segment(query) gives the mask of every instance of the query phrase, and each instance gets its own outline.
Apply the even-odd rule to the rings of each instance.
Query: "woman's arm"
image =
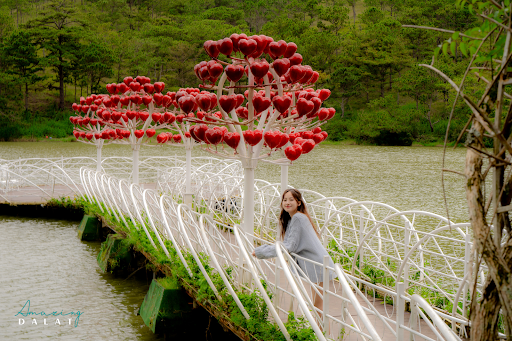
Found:
[[[285,237],[283,243],[288,252],[296,252],[299,242],[301,233],[301,223],[299,219],[292,219],[288,228],[285,234]],[[254,252],[257,258],[262,259],[272,258],[277,256],[275,244],[270,245],[264,245],[256,248]]]

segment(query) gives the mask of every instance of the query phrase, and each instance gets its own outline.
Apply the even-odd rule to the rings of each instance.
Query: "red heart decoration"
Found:
[[[205,124],[200,124],[195,126],[196,127],[194,131],[194,133],[199,140],[204,141],[205,141],[205,134],[208,129],[208,126]]]
[[[143,103],[147,106],[153,101],[153,97],[149,95],[145,95],[147,96],[143,96],[142,99]]]
[[[328,108],[329,112],[329,116],[327,118],[328,120],[334,117],[336,110],[333,108]]]
[[[319,77],[319,73],[315,71],[313,71],[313,74],[311,78],[309,79],[308,84],[313,84],[317,81]]]
[[[235,65],[229,64],[225,69],[226,74],[228,79],[233,82],[237,82],[242,78],[244,73],[244,69],[243,66],[239,65]]]
[[[91,97],[87,97],[86,99],[86,103],[87,105],[91,105],[93,101],[93,98]]]
[[[227,56],[228,56],[232,53],[233,49],[233,41],[229,38],[225,38],[219,41],[218,42],[218,48],[219,52]]]
[[[120,99],[121,104],[125,106],[128,106],[130,101],[130,97],[124,97]],[[107,106],[108,106],[105,102],[107,101],[105,100],[102,102]],[[108,100],[110,102],[111,102],[109,98]]]
[[[312,139],[308,139],[304,141],[301,146],[302,148],[302,153],[305,154],[309,153],[314,148],[316,144],[314,140]]]
[[[172,137],[175,143],[180,143],[181,141],[181,135],[179,134],[177,134]]]
[[[120,91],[118,92],[124,94],[128,89],[128,88],[127,84],[123,83],[119,83],[118,85],[117,83],[117,89]]]
[[[236,107],[237,107],[241,106],[245,98],[244,97],[242,94],[237,94],[236,97],[237,102],[236,103]]]
[[[248,117],[248,109],[245,107],[240,107],[236,109],[236,113],[238,117],[245,119],[249,118]]]
[[[294,65],[298,65],[302,63],[303,59],[301,55],[297,53],[296,53],[289,57],[289,60],[292,66]]]
[[[147,112],[140,112],[138,115],[140,119],[144,122],[149,118],[149,113]]]
[[[238,45],[238,41],[239,41],[241,35],[239,35],[235,33],[233,33],[230,37],[233,43],[233,49],[235,52],[239,51]],[[246,35],[245,34],[241,34],[245,37],[243,38],[246,39]]]
[[[123,113],[117,112],[113,112],[111,116],[112,120],[115,122],[119,121],[120,118],[121,120],[122,114]]]
[[[322,121],[326,120],[329,116],[329,110],[327,108],[323,108],[319,110],[318,114],[318,118],[321,122]]]
[[[83,105],[81,108],[81,109],[84,114],[88,114],[87,113],[89,109],[89,106],[87,105]]]
[[[196,106],[195,100],[193,96],[187,95],[189,96],[183,96],[179,98],[178,103],[178,104],[182,111],[186,113],[187,114],[191,112],[194,108],[195,104]]]
[[[222,95],[219,99],[219,103],[222,109],[227,113],[231,112],[235,107],[236,109],[237,99],[236,95]]]
[[[328,133],[324,131],[323,131],[319,134],[322,134],[324,138],[324,140],[328,137]]]
[[[291,42],[287,44],[285,51],[283,54],[285,58],[289,58],[294,55],[297,50],[297,46],[295,43]]]
[[[180,114],[176,116],[176,121],[180,123],[182,123],[184,118],[185,118],[185,115],[181,114]]]
[[[164,90],[165,86],[165,83],[163,82],[155,82],[154,85],[154,89],[156,93],[160,93]]]
[[[138,138],[140,138],[144,136],[144,130],[136,130],[134,133],[134,135]]]
[[[304,74],[303,78],[300,79],[299,82],[304,84],[307,83],[312,76],[313,75],[313,71],[311,67],[309,65],[305,65],[304,67],[303,65]]]
[[[289,70],[289,74],[290,80],[292,83],[296,83],[297,82],[304,76],[305,72],[305,71],[301,65],[293,65]]]
[[[209,128],[205,133],[206,142],[211,144],[216,145],[222,142],[223,138],[223,131],[217,127],[213,128]]]
[[[218,62],[216,62],[210,63],[209,62],[207,66],[210,77],[213,78],[217,79],[223,72],[224,70],[221,64],[217,63]]]
[[[277,148],[281,141],[281,133],[277,131],[267,131],[264,135],[264,140],[269,148],[272,149]]]
[[[258,144],[262,139],[262,131],[260,130],[255,130],[253,131],[249,130],[245,130],[247,131],[243,131],[243,135],[244,139],[249,145],[254,146]]]
[[[312,131],[314,134],[317,134],[321,132],[323,130],[319,127],[314,128]]]
[[[130,100],[132,103],[141,104],[142,102],[142,97],[141,97],[137,94],[133,95],[130,96]]]
[[[283,55],[285,53],[287,46],[286,42],[283,40],[281,40],[277,42],[273,42],[269,44],[269,50],[274,56],[279,57]]]
[[[131,82],[129,85],[129,86],[132,90],[132,91],[136,92],[140,90],[141,86],[142,85],[138,82]]]
[[[312,139],[312,138],[314,134],[314,133],[310,131],[306,131],[301,133],[301,137],[305,139]]]
[[[307,114],[307,118],[316,116],[317,113],[322,103],[322,101],[317,97],[313,97],[311,100],[312,103],[313,101],[314,106],[313,110],[309,113]]]
[[[153,129],[147,129],[146,131],[146,135],[150,138],[155,135],[156,131]]]
[[[314,103],[311,101],[309,101],[304,98],[301,98],[297,101],[296,105],[296,109],[299,115],[299,117],[301,117],[308,114],[309,113],[314,109]]]
[[[158,113],[153,113],[151,116],[153,121],[156,122],[160,122],[160,121],[162,118],[162,114]]]
[[[218,45],[216,41],[209,40],[205,42],[203,46],[207,54],[212,58],[217,58],[217,57],[219,54]]]
[[[251,63],[250,69],[253,75],[257,78],[262,78],[266,75],[269,70],[269,66],[268,62],[264,61],[260,61],[262,62],[256,62],[252,64]]]
[[[154,100],[156,105],[159,106],[162,104],[163,98],[165,96],[158,92],[154,94],[153,97]]]
[[[98,122],[98,119],[91,119],[90,121],[91,125],[96,126]]]
[[[81,138],[85,138],[86,133],[84,132],[80,132],[79,135]]]
[[[89,140],[91,140],[93,136],[93,134],[92,133],[88,133],[84,136]]]
[[[328,89],[321,89],[318,94],[318,97],[323,101],[324,101],[330,97],[331,91]]]
[[[154,91],[155,90],[154,85],[147,83],[148,84],[144,84],[144,91],[149,94],[152,94]]]
[[[253,102],[254,108],[257,114],[258,114],[266,110],[271,104],[271,102],[270,98],[259,95],[257,95],[253,97]]]
[[[315,142],[317,144],[321,143],[322,142],[324,138],[322,134],[321,133],[318,133],[314,134],[312,138]]]
[[[157,143],[165,143],[167,141],[168,137],[169,136],[165,133],[159,133],[161,134],[157,135]]]
[[[169,112],[165,112],[163,116],[163,120],[168,123],[171,124],[176,120],[176,118],[174,114]]]
[[[275,96],[272,100],[275,109],[282,114],[288,110],[292,102],[291,98],[287,96]]]
[[[257,42],[253,39],[241,39],[238,41],[238,45],[240,52],[241,52],[246,56],[247,56],[251,54],[256,50],[258,46]]]
[[[210,96],[211,95],[201,94],[200,95],[196,97],[196,102],[198,105],[202,110],[207,111],[210,109],[211,103]]]
[[[272,65],[273,68],[280,77],[284,75],[289,69],[291,65],[289,59],[285,58],[281,59],[278,59],[273,62]]]
[[[290,161],[294,161],[299,158],[302,153],[302,147],[299,145],[293,144],[295,145],[289,146],[284,150],[284,152],[286,156]]]
[[[173,101],[171,97],[167,95],[165,95],[164,97],[163,95],[162,101],[162,105],[167,108],[168,107],[172,104]]]
[[[136,116],[136,112],[130,111],[126,111],[126,116],[129,117],[127,118],[131,120],[135,118]]]
[[[281,133],[280,136],[280,141],[277,147],[278,148],[280,148],[287,144],[289,141],[289,136],[287,134]]]
[[[77,131],[73,131],[73,135],[76,136],[74,137],[78,139],[80,135],[81,134]]]
[[[228,132],[224,134],[224,142],[230,147],[236,150],[240,142],[240,137],[239,133],[235,132]]]

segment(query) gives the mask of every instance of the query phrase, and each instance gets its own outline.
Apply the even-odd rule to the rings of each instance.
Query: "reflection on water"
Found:
[[[55,220],[23,219],[0,216],[0,301],[2,305],[0,312],[0,340],[38,340],[42,339],[61,340],[160,340],[145,325],[141,317],[135,315],[148,289],[151,278],[144,280],[117,278],[109,274],[101,274],[96,259],[100,246],[99,242],[80,242],[76,235],[77,222]],[[67,317],[58,319],[61,325],[56,324],[56,317],[48,317],[44,326],[44,319],[37,315],[35,326],[30,317],[15,316],[27,302],[30,299],[30,312],[50,314],[54,311],[64,314],[81,311],[78,326],[74,327],[75,316],[69,315],[74,318],[71,326]],[[20,325],[19,317],[24,318],[24,324]]]
[[[379,201],[395,207],[400,210],[423,210],[446,216],[446,211],[441,183],[442,148],[434,147],[397,147],[320,145],[308,154],[300,157],[289,170],[289,181],[292,186],[313,190],[327,196],[341,196],[361,200]],[[56,142],[49,143],[11,142],[0,143],[0,158],[13,159],[20,157],[49,157],[96,156],[96,148],[82,143]],[[468,219],[463,177],[452,173],[446,173],[445,177],[446,195],[451,219],[456,222],[466,222]],[[447,149],[445,168],[462,172],[464,166],[465,148]],[[272,182],[280,182],[280,167],[266,163],[260,162],[256,171],[256,177]],[[140,156],[185,155],[184,148],[164,146],[166,147],[142,147]],[[125,145],[109,145],[104,148],[102,156],[131,156],[131,149]],[[192,153],[197,156],[211,155],[197,148]]]

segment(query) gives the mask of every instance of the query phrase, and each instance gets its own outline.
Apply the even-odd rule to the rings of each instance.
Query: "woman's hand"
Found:
[[[255,251],[253,251],[252,254],[253,257],[256,257]]]

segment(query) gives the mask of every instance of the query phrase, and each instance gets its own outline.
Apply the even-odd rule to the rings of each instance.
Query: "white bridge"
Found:
[[[459,340],[467,336],[470,290],[469,282],[474,262],[471,252],[471,230],[469,224],[455,224],[436,214],[420,211],[400,211],[386,204],[368,201],[360,202],[344,197],[326,197],[312,190],[301,189],[313,220],[319,228],[322,242],[329,252],[336,266],[330,269],[327,257],[320,266],[324,269],[324,288],[310,282],[292,257],[277,239],[280,196],[280,184],[272,184],[264,180],[254,180],[255,222],[254,233],[248,236],[238,227],[243,218],[243,171],[239,162],[202,157],[192,159],[192,181],[193,199],[192,208],[184,204],[185,186],[185,158],[154,157],[142,159],[140,165],[140,185],[130,183],[132,159],[117,157],[103,159],[101,172],[96,171],[96,160],[90,157],[67,158],[0,160],[0,197],[6,204],[41,203],[51,198],[82,196],[115,217],[122,224],[127,224],[127,219],[142,227],[155,248],[161,248],[169,256],[165,241],[169,240],[186,268],[191,268],[183,256],[184,251],[192,254],[213,292],[220,298],[218,291],[199,259],[199,253],[208,254],[211,268],[220,275],[225,286],[246,318],[250,318],[236,292],[258,292],[266,302],[269,312],[269,319],[277,324],[285,337],[291,340],[284,324],[290,312],[307,320],[319,340]],[[279,257],[261,261],[250,255],[255,247],[267,243],[276,243]],[[323,297],[323,310],[317,309],[313,304],[313,291]],[[480,267],[478,291],[485,279],[486,269]],[[263,279],[273,295],[271,300],[261,283]],[[332,270],[338,275],[334,281],[327,281]]]

